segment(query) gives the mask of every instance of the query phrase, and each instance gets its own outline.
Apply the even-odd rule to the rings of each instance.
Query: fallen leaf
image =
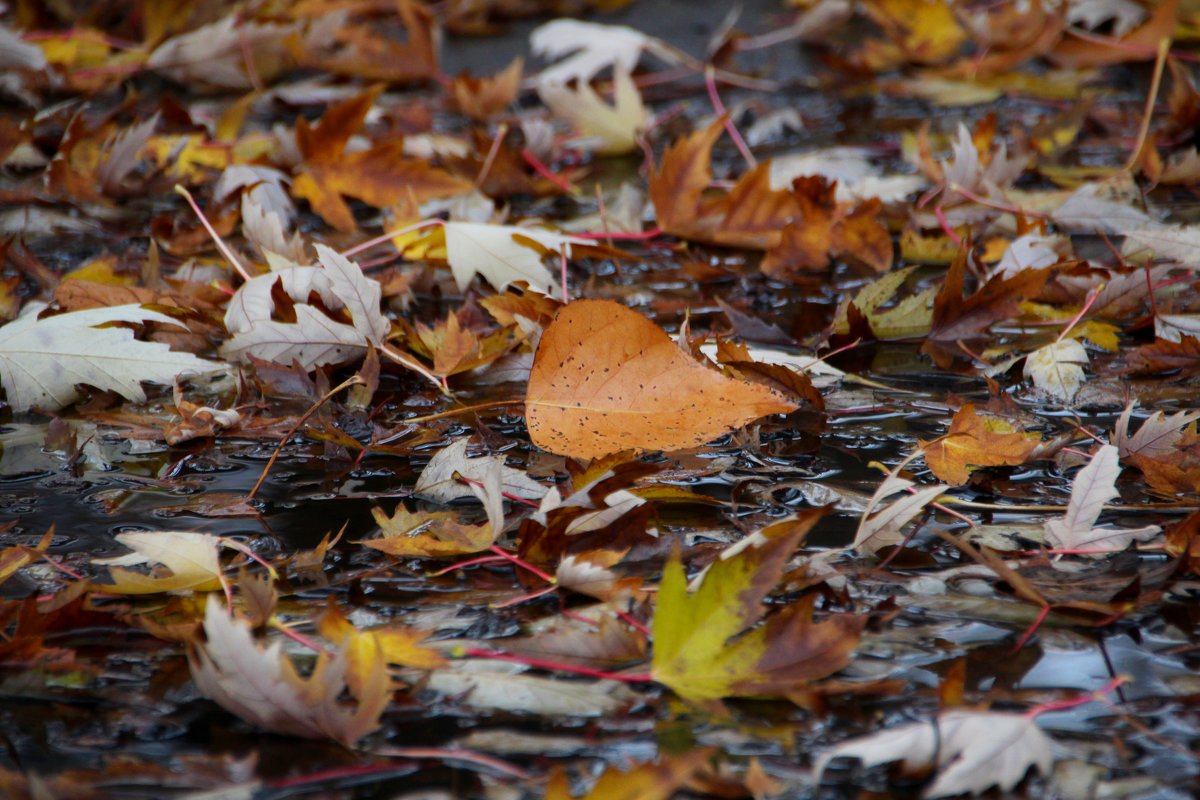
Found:
[[[610,766],[600,776],[583,800],[669,800],[718,752],[716,748],[695,748],[681,754],[664,755],[656,762],[642,764],[628,770],[619,770]],[[564,775],[556,770],[552,775],[546,789],[545,800],[571,800],[572,796]]]
[[[172,351],[164,344],[136,340],[131,329],[124,327],[97,327],[116,322],[156,322],[182,328],[187,327],[173,317],[132,304],[70,312],[40,319],[37,314],[46,307],[40,303],[29,303],[18,318],[0,328],[0,381],[5,389],[9,405],[16,411],[25,411],[35,406],[49,410],[57,410],[74,403],[81,395],[75,386],[83,384],[118,393],[128,399],[140,402],[146,399],[141,382],[173,384],[183,373],[202,374],[225,368],[224,364],[198,358],[192,354]]]
[[[956,412],[946,435],[932,441],[920,440],[926,463],[937,478],[951,485],[958,485],[968,482],[971,467],[990,466],[1014,466],[1024,463],[1042,438],[1038,434],[1021,432],[1005,419],[992,415],[977,415],[974,405],[967,403]]]
[[[559,288],[557,282],[542,261],[542,252],[547,249],[570,259],[573,246],[591,245],[590,241],[539,229],[455,221],[441,225],[445,238],[446,259],[452,270],[459,289],[464,291],[476,275],[483,277],[499,292],[515,281],[525,281],[533,290],[549,295],[557,294]]]
[[[220,589],[222,571],[219,558],[219,539],[211,535],[199,533],[170,531],[132,531],[116,534],[116,540],[135,552],[125,556],[96,560],[92,563],[107,565],[112,584],[92,583],[94,590],[107,593],[131,595],[162,593],[208,592]],[[126,567],[149,563],[162,564],[160,568],[149,574],[131,570]]]
[[[364,275],[359,265],[322,244],[316,244],[320,267],[290,267],[255,277],[241,286],[230,301],[225,318],[226,327],[232,335],[221,348],[222,355],[233,360],[245,360],[251,356],[282,364],[298,361],[306,371],[328,363],[342,363],[361,357],[370,345],[380,347],[392,325],[379,308],[383,290],[378,282]],[[285,295],[293,301],[294,322],[273,319],[277,310],[274,293],[277,283]],[[324,309],[345,314],[350,319],[349,323],[332,318]],[[308,303],[312,292],[323,302],[324,310]]]
[[[215,595],[209,595],[203,625],[205,639],[192,641],[187,654],[193,681],[201,694],[255,726],[274,733],[317,739],[329,738],[348,748],[379,726],[379,718],[391,699],[391,688],[381,650],[371,655],[354,703],[346,704],[340,697],[347,688],[346,675],[348,660],[345,651],[319,654],[309,677],[302,678],[289,658],[282,653],[280,640],[263,648],[255,639],[248,623],[224,609]]]
[[[1069,35],[1065,36],[1048,56],[1051,61],[1059,65],[1077,68],[1109,65],[1132,61],[1149,61],[1154,59],[1157,46],[1162,39],[1169,39],[1173,34],[1179,13],[1180,0],[1164,0],[1152,5],[1153,13],[1144,23],[1124,36],[1116,35],[1109,46],[1097,45],[1094,41]]]
[[[851,547],[859,552],[874,554],[883,547],[901,544],[905,538],[901,530],[930,504],[950,488],[942,484],[917,488],[915,483],[896,474],[907,461],[894,469],[881,484],[863,509],[858,529]],[[899,498],[886,505],[881,505],[884,499],[897,493],[902,493]]]
[[[448,88],[455,109],[474,120],[485,121],[505,110],[516,98],[519,92],[524,62],[518,55],[506,68],[492,76],[476,78],[464,72],[455,77]]]
[[[1027,356],[1024,371],[1025,377],[1033,381],[1035,387],[1052,398],[1064,403],[1070,403],[1078,392],[1084,381],[1084,366],[1090,362],[1083,343],[1071,338],[1064,338],[1035,350]]]
[[[461,698],[461,704],[477,708],[551,716],[598,717],[614,714],[635,696],[623,683],[610,680],[595,680],[588,683],[512,673],[509,665],[500,665],[492,661],[460,661],[455,661],[453,667],[434,671],[425,679],[425,686],[432,691]]]
[[[617,68],[614,74],[613,105],[604,102],[587,83],[580,82],[574,90],[556,82],[538,82],[538,95],[554,115],[571,124],[582,139],[576,145],[600,155],[621,155],[633,152],[638,148],[638,135],[650,118],[629,72]]]
[[[378,94],[376,89],[330,107],[315,128],[301,118],[296,124],[296,143],[304,162],[292,185],[294,196],[308,200],[314,211],[339,230],[354,231],[358,226],[342,195],[353,197],[378,208],[390,207],[402,199],[419,202],[456,195],[471,190],[471,183],[430,165],[427,161],[405,156],[403,140],[385,139],[366,150],[346,152],[346,144],[362,125]]]
[[[1137,455],[1154,459],[1162,458],[1176,452],[1184,433],[1184,429],[1200,419],[1200,411],[1177,411],[1169,417],[1162,411],[1156,412],[1144,421],[1135,433],[1131,434],[1129,428],[1132,416],[1133,403],[1129,402],[1119,418],[1114,429],[1113,443],[1118,447],[1120,458],[1125,459],[1132,455]]]
[[[490,522],[483,524],[463,524],[455,513],[447,512],[413,514],[401,504],[390,518],[381,508],[373,508],[372,513],[383,537],[361,541],[363,545],[399,558],[446,558],[482,552],[489,549],[494,542],[498,533]]]
[[[505,456],[499,454],[472,458],[467,457],[468,438],[461,438],[438,452],[421,473],[413,490],[413,494],[441,503],[449,503],[459,499],[478,496],[470,481],[482,482],[488,472],[498,472],[500,485],[504,493],[529,500],[540,500],[547,492],[547,487],[530,478],[522,471],[505,465]]]
[[[1022,781],[1032,766],[1048,777],[1054,762],[1054,745],[1030,716],[1022,714],[955,709],[941,712],[935,721],[907,724],[845,742],[822,754],[814,765],[814,773],[820,776],[833,759],[846,757],[859,759],[867,767],[902,760],[906,770],[912,771],[931,766],[938,768],[937,778],[921,793],[926,798],[947,797],[967,793],[978,794],[995,785],[1007,793]]]
[[[679,348],[663,330],[638,313],[611,301],[579,300],[564,306],[542,335],[530,377],[526,401],[526,419],[532,441],[542,449],[578,458],[593,458],[625,450],[674,450],[701,445],[728,431],[766,415],[794,411],[798,406],[763,386],[733,379],[700,363]]]
[[[761,602],[780,580],[785,563],[801,540],[826,510],[820,507],[771,525],[727,550],[703,575],[698,589],[690,594],[684,569],[676,552],[665,566],[653,622],[653,652],[651,675],[686,700],[707,701],[730,697],[785,696],[844,667],[857,645],[864,619],[844,613],[814,624],[811,602],[794,602],[755,626],[765,612]]]
[[[1124,549],[1134,539],[1143,540],[1157,534],[1161,529],[1155,525],[1134,529],[1105,527],[1099,529],[1095,524],[1105,505],[1120,494],[1115,487],[1115,482],[1120,473],[1118,449],[1111,445],[1102,445],[1089,462],[1074,478],[1068,508],[1063,518],[1045,521],[1045,531],[1047,542],[1057,549],[1076,550],[1099,547],[1116,551]]]
[[[538,27],[530,35],[530,46],[534,54],[547,59],[566,58],[540,72],[534,79],[538,84],[565,84],[575,80],[581,84],[589,82],[601,70],[610,67],[632,73],[635,69],[642,53],[648,52],[669,63],[678,63],[678,53],[667,44],[638,30],[625,26],[603,24],[564,18],[553,20]]]

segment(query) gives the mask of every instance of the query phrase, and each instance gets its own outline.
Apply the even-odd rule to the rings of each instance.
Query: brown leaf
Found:
[[[187,654],[193,680],[202,694],[252,724],[272,732],[308,738],[328,738],[349,747],[378,727],[380,715],[390,700],[391,690],[381,649],[376,647],[352,705],[343,703],[340,697],[347,687],[348,653],[320,654],[310,676],[302,678],[277,641],[264,648],[255,641],[249,623],[223,609],[216,595],[209,595],[204,622],[205,641],[194,640]]]
[[[943,285],[934,300],[932,328],[921,350],[933,358],[943,368],[952,360],[957,342],[980,338],[993,323],[1010,318],[1019,311],[1020,303],[1037,295],[1051,275],[1051,269],[1023,270],[1008,278],[996,275],[971,295],[963,297],[968,247],[964,247],[949,269]]]
[[[386,16],[382,19],[356,19],[353,23],[340,26],[333,33],[331,41],[313,41],[314,37],[292,37],[286,43],[292,55],[300,65],[337,74],[393,83],[407,83],[430,79],[438,73],[437,44],[435,40],[433,13],[414,0],[397,0],[393,3],[377,4]],[[322,17],[336,12],[339,6],[349,6],[353,14],[358,8],[370,9],[375,3],[302,3],[294,13],[298,16]],[[407,42],[396,42],[389,34],[396,11],[407,35]]]
[[[1039,434],[1021,432],[1001,417],[976,414],[974,404],[966,404],[954,415],[949,432],[944,436],[932,441],[920,441],[928,467],[938,479],[952,485],[967,483],[971,466],[1012,466],[1024,463],[1040,440]]]
[[[892,266],[893,246],[890,231],[876,219],[882,208],[882,203],[876,198],[864,202],[852,211],[835,200],[836,184],[821,176],[799,177],[794,181],[792,195],[799,209],[800,219],[784,227],[779,243],[767,252],[761,267],[765,274],[780,280],[787,280],[796,272],[823,270],[829,267],[832,258],[839,256],[849,257],[862,262],[879,272],[885,272]]]
[[[1191,336],[1183,335],[1178,343],[1160,339],[1151,344],[1135,348],[1126,353],[1126,371],[1131,374],[1140,375],[1157,374],[1177,371],[1179,378],[1191,377],[1200,372],[1200,339]]]
[[[532,369],[526,401],[526,419],[532,441],[544,450],[579,458],[593,458],[624,450],[674,450],[701,445],[724,433],[768,414],[790,412],[798,406],[765,387],[733,379],[701,364],[679,348],[663,330],[639,314],[611,301],[580,300],[563,307],[543,334]]]
[[[1172,37],[1179,14],[1180,0],[1162,0],[1144,24],[1121,39],[1114,39],[1110,45],[1100,44],[1090,40],[1067,35],[1048,56],[1051,61],[1061,66],[1075,68],[1103,66],[1133,61],[1154,60],[1159,40]]]
[[[523,60],[519,55],[503,70],[492,76],[476,78],[464,72],[455,77],[449,87],[450,98],[454,107],[461,113],[478,121],[486,121],[491,117],[502,112],[516,99],[520,86],[523,68]]]
[[[382,87],[376,88],[330,107],[314,128],[301,118],[296,125],[297,146],[305,162],[293,182],[292,191],[295,196],[308,200],[314,211],[339,230],[353,231],[357,226],[353,216],[342,195],[353,197],[377,207],[387,207],[405,198],[420,202],[453,195],[468,190],[471,184],[421,160],[403,155],[403,141],[395,139],[380,141],[368,150],[349,153],[344,152],[346,144],[362,125]]]

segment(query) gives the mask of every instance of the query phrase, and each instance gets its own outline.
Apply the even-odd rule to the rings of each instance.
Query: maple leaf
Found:
[[[465,72],[455,76],[449,87],[450,97],[456,110],[473,119],[486,122],[491,117],[500,113],[515,100],[519,92],[524,63],[524,59],[517,55],[508,66],[493,76],[478,78],[473,77]]]
[[[1162,410],[1157,412],[1143,422],[1136,433],[1130,434],[1129,427],[1132,418],[1133,404],[1131,400],[1121,414],[1114,428],[1113,444],[1118,447],[1120,458],[1125,459],[1132,455],[1138,455],[1152,459],[1165,457],[1177,451],[1180,442],[1184,436],[1184,429],[1200,419],[1200,411],[1177,411],[1168,418]]]
[[[1119,495],[1114,483],[1120,472],[1118,448],[1111,445],[1102,445],[1089,462],[1075,477],[1067,510],[1063,518],[1045,521],[1046,540],[1055,548],[1075,550],[1100,546],[1115,551],[1123,549],[1134,539],[1143,540],[1157,534],[1161,529],[1155,525],[1134,529],[1103,527],[1094,526],[1106,503]]]
[[[782,242],[784,228],[802,218],[802,208],[791,192],[770,189],[770,164],[763,163],[745,173],[727,193],[709,197],[705,194],[713,178],[711,167],[711,148],[724,131],[723,120],[719,119],[706,128],[679,139],[665,152],[658,167],[649,178],[648,193],[655,207],[659,225],[664,231],[680,237],[730,246],[767,250]]]
[[[0,383],[4,386],[10,406],[17,411],[25,411],[35,406],[49,410],[56,410],[74,403],[80,396],[76,386],[82,384],[117,393],[128,399],[140,402],[146,399],[141,382],[172,383],[183,373],[205,373],[224,368],[225,364],[201,359],[191,354],[171,351],[165,344],[135,340],[132,330],[124,327],[96,327],[116,322],[146,323],[155,322],[182,328],[187,328],[175,318],[131,304],[69,312],[41,319],[36,315],[47,306],[40,303],[29,303],[19,318],[0,328]]]
[[[296,124],[296,143],[304,162],[293,182],[292,191],[295,196],[308,200],[314,211],[338,230],[353,231],[358,226],[342,195],[354,197],[376,207],[388,207],[403,199],[419,202],[456,195],[469,190],[471,183],[430,165],[427,161],[405,156],[403,141],[396,139],[380,141],[367,150],[345,152],[346,144],[362,125],[380,90],[377,88],[328,108],[315,128],[302,118]]]
[[[583,800],[669,800],[718,752],[717,748],[696,748],[681,754],[663,755],[658,762],[641,764],[631,769],[622,771],[610,766],[601,774]],[[546,787],[545,800],[571,800],[570,786],[564,773],[557,769],[552,774]]]
[[[352,693],[361,697],[368,688],[378,661],[421,669],[435,669],[445,665],[446,661],[438,652],[420,644],[429,636],[428,632],[414,630],[394,625],[385,626],[361,632],[344,615],[331,597],[326,609],[317,620],[318,633],[340,648],[340,654],[347,659],[346,682]]]
[[[1048,776],[1054,762],[1053,743],[1028,715],[998,712],[952,709],[941,713],[934,721],[908,724],[845,742],[822,754],[814,764],[814,772],[819,776],[833,759],[847,757],[859,759],[867,767],[902,760],[906,769],[912,771],[932,765],[938,768],[937,778],[921,793],[926,798],[947,797],[967,793],[978,794],[994,785],[1005,791],[1011,791],[1024,777],[1031,766]]]
[[[946,491],[949,487],[941,484],[917,488],[914,482],[898,476],[898,472],[914,457],[916,452],[894,468],[873,494],[863,509],[858,529],[851,547],[860,552],[873,554],[885,546],[901,544],[905,538],[901,531],[907,524]],[[903,492],[899,498],[886,505],[881,505],[885,498]]]
[[[289,658],[283,654],[279,640],[263,648],[255,640],[249,623],[222,608],[217,596],[209,594],[203,625],[205,640],[194,640],[188,650],[188,661],[193,680],[201,694],[254,725],[275,733],[316,739],[327,738],[349,747],[378,727],[380,717],[392,694],[383,655],[379,648],[370,654],[352,705],[345,704],[340,697],[347,688],[346,675],[349,661],[345,650],[319,654],[310,676],[302,678]]]
[[[1151,344],[1132,349],[1125,354],[1126,370],[1133,374],[1156,374],[1177,371],[1180,377],[1187,377],[1200,373],[1200,338],[1185,335],[1177,342],[1161,339]]]
[[[845,666],[858,642],[864,619],[854,615],[838,615],[818,624],[811,621],[812,602],[793,602],[755,628],[764,611],[761,602],[780,580],[783,568],[800,540],[826,511],[822,507],[773,524],[727,550],[705,573],[697,590],[689,594],[684,568],[676,551],[664,568],[653,623],[652,677],[685,699],[693,701],[715,700],[726,697],[787,696],[811,681],[827,676]]]
[[[287,65],[283,56],[283,40],[300,29],[300,25],[245,21],[240,14],[231,13],[215,22],[168,39],[152,52],[146,62],[148,68],[159,72],[177,82],[195,88],[250,90],[256,88],[255,80],[269,79]],[[247,71],[248,67],[253,67],[255,77],[251,78]]]
[[[1064,403],[1071,403],[1083,383],[1084,377],[1083,365],[1090,363],[1084,345],[1073,338],[1063,338],[1034,351],[1027,356],[1023,374],[1033,381],[1036,388],[1053,398]]]
[[[625,450],[673,450],[700,445],[731,429],[769,414],[794,411],[798,406],[766,387],[730,378],[702,364],[680,349],[663,330],[636,312],[612,301],[578,300],[563,307],[541,337],[529,381],[526,400],[526,419],[531,439],[540,448],[578,458],[593,458]]]
[[[638,148],[638,135],[648,120],[648,113],[629,72],[617,67],[614,74],[613,106],[605,103],[587,83],[581,83],[573,90],[557,83],[541,82],[538,86],[539,97],[556,116],[570,123],[583,139],[574,143],[601,155],[620,155],[632,152]]]
[[[381,508],[372,508],[372,514],[382,533],[381,538],[362,540],[361,545],[401,558],[446,558],[485,551],[495,542],[498,532],[492,523],[474,525],[461,523],[453,512],[444,512],[413,514],[401,504],[390,518]]]
[[[91,587],[97,591],[116,594],[134,595],[158,593],[202,592],[220,590],[222,572],[218,552],[220,539],[203,533],[167,531],[132,531],[116,534],[116,540],[135,552],[125,556],[95,560],[94,563],[108,566],[112,584],[93,583]],[[149,575],[125,568],[148,563],[161,564],[169,574],[153,573]]]
[[[930,355],[939,366],[947,366],[951,361],[958,341],[968,341],[981,337],[994,322],[1010,318],[1019,312],[1020,302],[1036,295],[1050,277],[1050,269],[1021,271],[1009,278],[997,276],[990,279],[974,293],[964,298],[963,293],[969,247],[964,247],[951,265],[941,289],[934,299],[931,328],[921,351]]]
[[[343,363],[361,356],[369,345],[382,346],[391,324],[380,310],[382,288],[378,282],[364,275],[359,265],[324,245],[316,244],[320,267],[289,267],[255,277],[241,286],[230,301],[224,321],[232,336],[221,348],[222,355],[235,360],[244,360],[251,356],[284,364],[297,360],[306,371],[328,363]],[[293,302],[294,323],[272,319],[276,311],[275,285]],[[351,323],[339,321],[315,306],[308,304],[310,293],[316,293],[327,310],[348,314]]]
[[[573,246],[586,246],[592,244],[588,240],[539,229],[453,221],[441,226],[445,240],[446,258],[460,290],[465,290],[475,275],[481,276],[498,291],[517,281],[526,281],[533,290],[549,295],[557,293],[558,284],[542,261],[542,252],[549,250],[570,258]]]
[[[446,503],[469,497],[478,497],[477,487],[473,486],[470,481],[483,481],[487,474],[494,471],[499,475],[500,485],[504,493],[529,500],[539,500],[548,492],[546,487],[530,478],[524,472],[505,465],[505,457],[499,454],[474,458],[467,458],[468,438],[461,438],[438,452],[426,466],[419,477],[413,493],[437,502]]]
[[[965,484],[969,478],[969,466],[1014,466],[1024,463],[1040,441],[1039,434],[1019,432],[1008,421],[996,416],[976,414],[974,405],[967,403],[956,412],[946,435],[934,441],[919,441],[929,468],[938,479],[952,485]]]
[[[944,62],[955,56],[967,40],[967,36],[955,16],[954,9],[940,0],[871,0],[865,4],[866,12],[888,37],[888,41],[869,41],[857,55],[857,59],[863,66],[876,70],[882,70],[903,63],[936,64]]]
[[[1179,14],[1180,0],[1162,0],[1154,5],[1154,13],[1143,24],[1125,35],[1115,39],[1111,46],[1097,46],[1094,42],[1070,36],[1064,37],[1048,56],[1053,63],[1075,68],[1116,64],[1129,61],[1152,60],[1160,40],[1171,37]]]
[[[435,33],[433,12],[414,0],[398,0],[388,3],[300,3],[288,9],[291,14],[312,19],[303,36],[292,35],[285,43],[290,54],[301,66],[343,75],[398,84],[428,79],[438,74],[438,39]],[[407,38],[402,42],[396,41],[392,31],[396,20],[402,24]],[[347,18],[346,11],[367,13],[354,13],[352,18]]]
[[[581,84],[588,83],[598,73],[609,66],[630,74],[634,71],[642,53],[647,52],[668,63],[679,63],[680,55],[674,48],[662,41],[628,26],[608,25],[565,18],[553,20],[538,27],[530,35],[530,45],[534,54],[549,59],[567,57],[538,74],[534,79],[540,84],[565,84],[575,80]]]
[[[786,279],[796,272],[827,269],[835,256],[848,256],[864,263],[879,272],[887,272],[893,261],[893,246],[890,231],[876,219],[883,207],[878,199],[866,201],[851,211],[839,206],[834,197],[836,188],[820,176],[794,179],[792,192],[801,218],[785,226],[779,242],[767,252],[761,266],[764,273],[777,279]]]

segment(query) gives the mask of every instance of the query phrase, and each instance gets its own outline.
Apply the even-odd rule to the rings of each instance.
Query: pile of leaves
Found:
[[[0,536],[0,793],[13,797],[134,797],[148,785],[207,796],[378,796],[411,787],[475,797],[798,797],[835,783],[936,798],[1019,786],[1078,797],[1178,790],[1196,778],[1196,573],[1200,565],[1200,412],[1189,409],[1200,364],[1199,230],[1186,216],[1200,178],[1194,69],[1200,6],[1180,0],[1043,0],[1021,5],[915,0],[791,0],[762,15],[717,20],[705,54],[565,3],[286,0],[276,3],[30,3],[0,13],[0,375],[9,455],[25,430],[53,469],[2,466],[5,482],[47,494],[74,492],[108,527],[78,532],[66,501],[51,527],[14,492]],[[441,57],[468,36],[497,36],[525,15],[538,16],[520,56],[495,74],[445,74]],[[1043,678],[1064,641],[1130,642],[1142,666]],[[594,4],[635,24],[655,2]],[[811,70],[802,81],[774,61],[799,47]],[[72,706],[104,707],[88,722]]]

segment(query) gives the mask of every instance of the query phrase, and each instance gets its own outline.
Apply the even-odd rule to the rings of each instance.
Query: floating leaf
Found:
[[[1021,432],[1001,417],[976,414],[974,404],[966,404],[954,415],[948,434],[933,441],[919,441],[927,464],[937,478],[951,485],[963,484],[968,480],[971,466],[1013,466],[1023,464],[1040,441],[1039,434]]]
[[[526,401],[526,420],[533,442],[543,449],[578,458],[593,458],[625,450],[674,450],[701,445],[726,432],[766,415],[794,411],[798,406],[763,386],[733,379],[699,362],[679,348],[663,330],[636,312],[611,301],[580,300],[563,307],[542,336],[531,373]]]
[[[1111,445],[1102,445],[1090,461],[1075,477],[1068,508],[1063,518],[1045,521],[1046,540],[1055,548],[1076,550],[1100,546],[1114,551],[1124,549],[1132,540],[1149,538],[1161,529],[1155,525],[1134,529],[1126,528],[1096,527],[1095,523],[1107,503],[1119,495],[1114,483],[1121,471],[1118,461],[1118,449]]]

